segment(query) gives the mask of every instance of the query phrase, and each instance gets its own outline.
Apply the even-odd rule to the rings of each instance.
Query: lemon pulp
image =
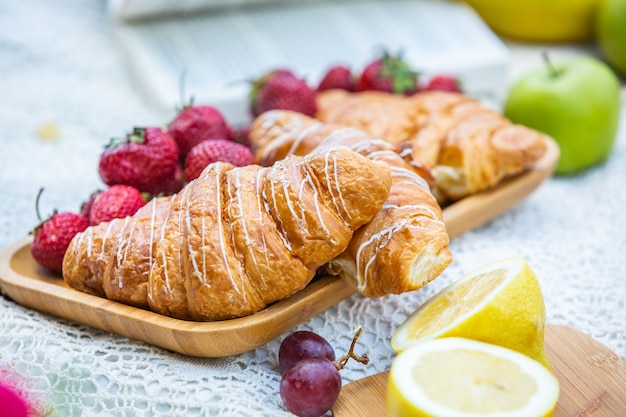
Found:
[[[448,326],[460,317],[467,315],[497,289],[505,280],[505,272],[502,268],[478,275],[467,281],[461,282],[452,290],[444,294],[433,302],[425,305],[420,314],[416,316],[414,320],[409,323],[408,332],[415,338],[423,337],[427,335],[438,333],[441,329]]]
[[[387,417],[477,417],[481,416],[516,417],[544,417],[552,415],[559,396],[559,383],[552,373],[539,363],[515,351],[494,345],[462,338],[434,339],[412,347],[399,354],[393,361],[387,389]]]
[[[391,345],[397,352],[401,352],[411,346],[433,338],[448,337],[462,337],[502,346],[522,353],[550,367],[544,348],[545,306],[539,282],[525,259],[518,257],[512,257],[493,262],[465,275],[440,291],[415,310],[395,331],[391,340]]]

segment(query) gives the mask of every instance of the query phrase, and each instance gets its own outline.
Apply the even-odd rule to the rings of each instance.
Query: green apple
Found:
[[[528,126],[544,133],[555,139],[560,148],[560,155],[555,174],[569,174],[586,169],[601,162],[609,155],[616,137],[620,114],[620,86],[617,76],[604,62],[590,56],[581,55],[553,64],[546,58],[546,65],[536,69],[523,76],[513,85],[505,102],[503,112],[512,122]]]
[[[608,63],[613,66],[615,70],[626,76],[626,0],[600,0],[598,4],[595,23],[596,37]]]

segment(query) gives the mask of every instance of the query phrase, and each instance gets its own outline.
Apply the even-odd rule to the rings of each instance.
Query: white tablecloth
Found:
[[[165,123],[146,100],[110,32],[102,2],[69,0],[51,2],[10,0],[0,6],[0,249],[26,236],[37,223],[34,200],[39,187],[45,187],[41,202],[41,212],[76,210],[91,192],[101,187],[96,165],[103,146],[111,136],[123,134],[133,126]],[[626,356],[626,113],[613,153],[603,165],[572,177],[550,179],[526,200],[484,226],[460,236],[451,243],[454,262],[439,279],[416,293],[372,299],[354,296],[303,324],[300,329],[311,329],[325,336],[341,355],[345,352],[356,329],[362,325],[364,331],[356,350],[367,351],[372,361],[366,367],[352,361],[342,373],[344,383],[388,369],[394,355],[389,342],[394,328],[426,298],[458,276],[490,261],[515,254],[526,258],[540,280],[545,296],[548,324],[566,324],[587,333],[622,356]],[[279,397],[280,372],[276,356],[282,336],[248,353],[221,359],[203,359],[188,357],[34,311],[0,297],[0,379],[10,379],[27,395],[40,416],[51,410],[59,416],[288,416]],[[513,74],[538,56],[539,48],[514,46]],[[43,140],[35,133],[40,125],[51,120],[61,128],[58,140]]]

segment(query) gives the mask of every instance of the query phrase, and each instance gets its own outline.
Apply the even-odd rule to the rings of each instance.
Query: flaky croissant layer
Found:
[[[282,110],[272,110],[257,117],[251,127],[249,138],[255,150],[255,159],[262,164],[269,165],[290,155],[304,155],[322,152],[339,145],[346,146],[371,160],[389,165],[391,172],[391,186],[389,194],[382,208],[370,221],[355,232],[346,250],[327,264],[326,269],[330,274],[337,275],[367,297],[374,297],[417,290],[440,275],[452,260],[449,248],[449,240],[441,208],[430,189],[429,172],[405,159],[403,148],[386,141],[372,138],[359,129],[338,124],[322,122],[299,113]]]
[[[93,226],[74,238],[64,258],[63,275],[68,285],[75,289],[155,311],[165,315],[188,320],[209,321],[241,317],[258,311],[271,303],[288,297],[308,284],[317,270],[346,249],[355,230],[367,223],[381,210],[391,188],[391,170],[387,164],[368,159],[344,147],[333,148],[303,157],[291,156],[269,167],[254,165],[238,168],[226,163],[215,163],[206,168],[200,177],[186,185],[181,192],[172,197],[156,198],[131,217]]]

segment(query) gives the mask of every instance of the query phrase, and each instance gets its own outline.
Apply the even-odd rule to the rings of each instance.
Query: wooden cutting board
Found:
[[[626,361],[614,352],[585,334],[566,326],[546,326],[546,350],[554,372],[560,383],[560,397],[553,417],[626,417]],[[350,383],[343,387],[339,397],[332,409],[334,417],[385,417],[385,395],[387,384],[388,372],[383,372]]]

